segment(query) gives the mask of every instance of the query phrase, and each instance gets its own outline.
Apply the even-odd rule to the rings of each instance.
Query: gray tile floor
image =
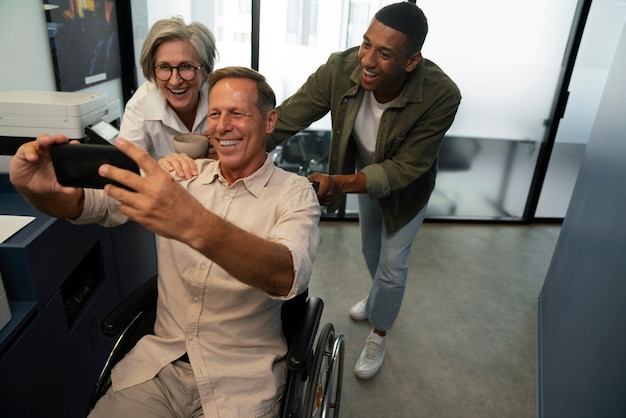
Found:
[[[346,347],[341,412],[341,417],[482,417],[535,417],[536,359],[536,303],[560,229],[559,225],[506,225],[425,223],[414,244],[407,289],[403,306],[396,324],[389,334],[385,361],[380,374],[370,381],[358,380],[353,373],[353,368],[370,328],[367,322],[353,322],[347,314],[351,306],[367,294],[370,282],[360,251],[360,236],[357,222],[322,221],[323,241],[315,264],[310,293],[322,297],[325,303],[323,322],[333,322],[337,332],[345,335]]]

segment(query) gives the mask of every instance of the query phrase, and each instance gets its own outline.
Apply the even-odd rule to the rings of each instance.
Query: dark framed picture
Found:
[[[117,20],[117,14],[114,0],[43,0],[54,67],[57,90],[70,92],[82,89],[98,83],[121,77],[121,67]]]

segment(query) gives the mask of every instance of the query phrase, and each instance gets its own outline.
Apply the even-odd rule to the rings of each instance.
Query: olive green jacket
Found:
[[[387,233],[394,233],[404,226],[426,205],[434,188],[437,168],[437,155],[443,136],[452,124],[461,99],[460,91],[454,82],[437,66],[429,60],[422,59],[409,77],[404,89],[392,105],[383,112],[378,133],[373,163],[362,170],[365,175],[368,195],[378,200]],[[357,46],[342,52],[332,54],[326,63],[310,76],[300,89],[278,107],[278,123],[268,142],[269,149],[321,118],[330,111],[332,122],[332,138],[328,170],[329,174],[355,174],[356,149],[353,128],[364,92],[360,85],[360,67]],[[336,199],[326,208],[330,214],[338,208],[341,199]]]

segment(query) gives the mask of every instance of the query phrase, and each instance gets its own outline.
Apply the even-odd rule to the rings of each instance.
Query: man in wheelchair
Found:
[[[315,192],[306,178],[286,172],[276,166],[265,151],[267,136],[273,130],[276,120],[274,93],[263,77],[255,71],[240,66],[216,70],[209,78],[209,128],[211,145],[216,149],[219,160],[196,160],[197,175],[189,179],[179,178],[163,169],[146,153],[120,138],[114,144],[139,165],[142,176],[108,165],[100,166],[99,174],[128,188],[106,185],[104,190],[63,187],[58,183],[50,161],[49,147],[68,141],[66,137],[43,135],[21,147],[11,162],[10,173],[11,181],[30,203],[42,212],[80,224],[87,223],[115,226],[132,219],[158,234],[158,298],[154,335],[145,336],[112,370],[112,387],[97,404],[89,417],[261,417],[278,415],[286,377],[285,355],[287,349],[281,328],[281,304],[307,289],[320,238],[319,226],[320,208]]]

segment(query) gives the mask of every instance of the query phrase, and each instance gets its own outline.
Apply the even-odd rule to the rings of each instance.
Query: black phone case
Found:
[[[107,184],[114,184],[121,187],[126,187],[118,183],[102,177],[98,173],[98,168],[103,164],[110,164],[114,166],[132,171],[139,174],[139,169],[136,163],[126,155],[115,147],[108,145],[84,144],[61,144],[50,147],[50,153],[54,169],[59,183],[64,186],[72,187],[95,188],[103,188]]]

